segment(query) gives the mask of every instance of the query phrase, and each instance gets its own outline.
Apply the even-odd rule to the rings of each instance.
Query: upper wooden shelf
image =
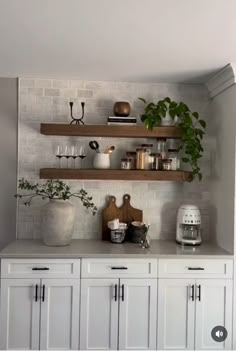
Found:
[[[151,131],[142,125],[128,126],[119,125],[115,126],[105,125],[74,125],[64,124],[42,123],[40,130],[41,134],[47,135],[68,136],[82,136],[89,137],[87,136],[102,137],[141,138],[181,138],[181,132],[179,128],[174,126],[166,126],[156,127]]]
[[[109,169],[104,170],[100,169],[70,169],[44,168],[40,170],[40,179],[75,179],[98,180],[112,180],[151,181],[192,181],[192,176],[191,172],[183,171],[160,171],[138,170],[131,170]]]

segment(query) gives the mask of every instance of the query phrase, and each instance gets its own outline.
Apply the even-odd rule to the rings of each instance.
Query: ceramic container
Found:
[[[96,153],[94,157],[93,164],[94,168],[97,169],[109,169],[110,167],[110,155],[107,153]]]
[[[44,244],[50,246],[65,246],[71,243],[74,226],[75,218],[75,206],[68,201],[60,200],[51,200],[41,208],[41,226]]]

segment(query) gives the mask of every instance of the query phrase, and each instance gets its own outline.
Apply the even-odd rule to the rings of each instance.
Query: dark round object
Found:
[[[115,116],[124,117],[128,117],[131,111],[131,108],[129,102],[119,101],[114,104],[113,111]]]

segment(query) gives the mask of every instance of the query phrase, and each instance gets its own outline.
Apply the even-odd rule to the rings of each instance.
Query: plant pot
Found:
[[[129,102],[121,101],[119,101],[114,104],[113,111],[114,115],[120,117],[128,117],[131,111],[131,108]]]
[[[178,120],[176,116],[174,119],[174,121],[171,117],[168,112],[167,112],[165,117],[162,117],[161,126],[174,126],[176,125]]]
[[[70,244],[72,239],[73,232],[75,219],[75,206],[68,201],[60,200],[54,199],[56,200],[51,200],[41,208],[41,223],[43,239],[44,244],[50,246],[65,246]]]

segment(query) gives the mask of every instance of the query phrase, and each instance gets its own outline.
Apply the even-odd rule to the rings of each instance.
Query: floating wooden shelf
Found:
[[[76,179],[99,180],[125,180],[136,181],[134,180],[143,181],[192,181],[192,176],[191,172],[181,171],[155,171],[131,170],[109,169],[104,170],[96,169],[69,169],[45,168],[40,170],[40,179]]]
[[[78,136],[111,137],[136,138],[181,138],[181,132],[179,128],[174,126],[167,126],[156,127],[150,131],[146,127],[142,125],[128,126],[119,125],[115,126],[105,125],[76,125],[62,124],[42,123],[40,130],[41,134],[47,135],[68,136]]]

